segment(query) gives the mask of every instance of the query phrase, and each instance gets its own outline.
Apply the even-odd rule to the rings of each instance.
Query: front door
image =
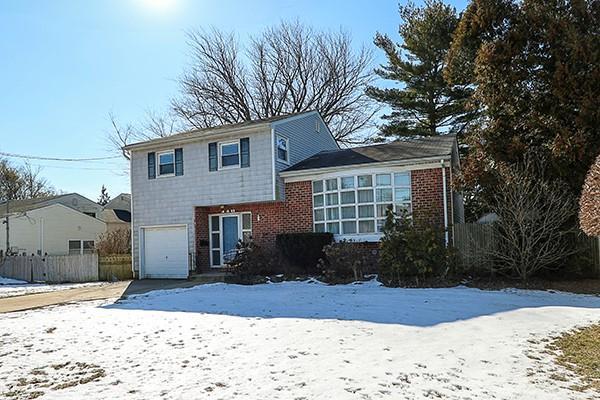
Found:
[[[236,248],[239,238],[240,240],[239,224],[238,215],[233,215],[229,216],[221,216],[222,230],[222,259],[223,263],[230,261],[235,256]]]

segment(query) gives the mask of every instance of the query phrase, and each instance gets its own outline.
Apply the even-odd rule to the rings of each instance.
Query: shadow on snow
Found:
[[[103,307],[113,309],[143,310],[202,313],[254,318],[278,318],[329,319],[418,326],[422,327],[468,319],[520,309],[550,307],[600,308],[600,296],[578,295],[556,292],[516,290],[488,291],[463,287],[432,289],[398,289],[381,287],[375,281],[362,284],[329,286],[318,283],[287,282],[283,283],[248,286],[228,284],[201,285],[185,289],[159,290],[121,300]]]

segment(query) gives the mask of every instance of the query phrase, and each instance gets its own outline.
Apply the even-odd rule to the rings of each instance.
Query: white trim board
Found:
[[[441,168],[440,160],[444,158],[438,158],[436,162],[429,162],[416,164],[415,162],[409,164],[396,162],[378,163],[373,163],[316,169],[284,172],[280,173],[283,178],[285,183],[292,182],[309,181],[338,177],[342,177],[351,175],[372,174],[392,172],[401,172],[430,169],[437,169]]]

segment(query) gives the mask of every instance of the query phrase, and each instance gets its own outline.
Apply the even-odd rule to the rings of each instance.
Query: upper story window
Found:
[[[277,160],[285,163],[289,163],[289,141],[286,137],[277,136]]]
[[[392,209],[397,213],[403,211],[411,212],[411,185],[410,172],[390,172],[375,174],[365,174],[313,181],[313,208],[314,230],[318,232],[330,232],[334,234],[350,235],[381,234],[388,209]]]
[[[155,179],[156,177],[173,176],[178,176],[183,175],[183,148],[177,148],[166,151],[158,152],[151,152],[147,153],[147,157],[148,179]]]
[[[240,162],[239,147],[239,142],[235,142],[225,143],[219,143],[219,154],[220,166],[221,168],[234,167],[238,167]]]
[[[173,150],[165,152],[158,153],[158,176],[173,175],[175,172],[175,158],[174,151]]]
[[[238,168],[246,168],[250,166],[250,138],[241,138],[235,141],[215,142],[208,143],[208,152],[209,158],[208,162],[209,166],[209,171],[216,171],[221,169]]]

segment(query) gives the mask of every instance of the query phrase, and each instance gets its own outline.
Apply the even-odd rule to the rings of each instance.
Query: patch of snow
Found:
[[[8,278],[0,276],[0,285],[10,285],[25,284],[28,282],[19,280],[16,279]]]
[[[17,283],[7,283],[0,285],[0,299],[5,298],[25,295],[58,291],[78,288],[102,286],[108,284],[107,282],[70,283],[60,284],[31,284],[23,281],[11,280]],[[7,277],[2,279],[8,279]]]
[[[206,398],[223,399],[516,399],[591,399],[595,394],[568,390],[572,383],[549,380],[553,367],[551,356],[542,352],[544,339],[575,327],[600,321],[600,297],[521,290],[485,291],[463,287],[443,289],[389,289],[373,281],[358,285],[329,286],[315,282],[289,282],[250,286],[221,284],[203,285],[185,289],[155,291],[118,301],[97,301],[0,315],[0,396],[12,391],[18,400],[37,390],[44,393],[41,399],[163,398],[168,399]],[[72,378],[86,372],[85,379]]]

